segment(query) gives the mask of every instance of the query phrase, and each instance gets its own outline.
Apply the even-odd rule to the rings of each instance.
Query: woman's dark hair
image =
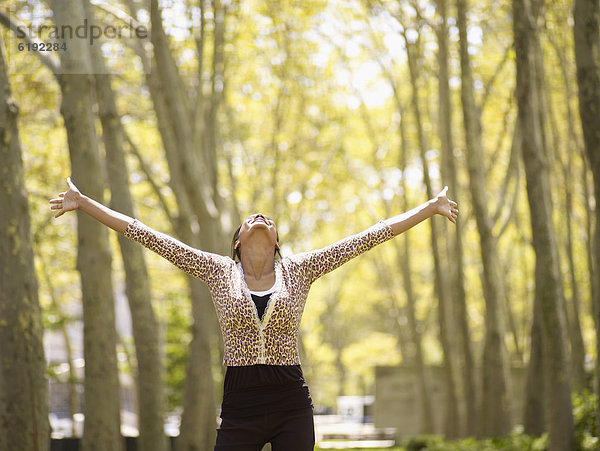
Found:
[[[239,235],[242,225],[241,223],[234,233],[231,246],[232,259],[235,261],[241,261],[241,254],[239,248],[235,248],[235,242],[239,239]],[[279,256],[280,260],[282,257],[279,249],[275,248],[274,256]],[[279,236],[277,231],[276,236],[277,242],[279,245]]]

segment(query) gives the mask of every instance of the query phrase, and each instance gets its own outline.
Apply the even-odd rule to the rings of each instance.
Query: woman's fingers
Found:
[[[73,182],[72,182],[70,177],[67,178],[67,183],[70,189],[75,190],[77,190],[77,188]]]
[[[53,217],[57,218],[69,211],[73,209],[72,202],[72,194],[68,194],[73,192],[78,193],[78,189],[77,188],[72,181],[70,177],[66,179],[68,186],[68,190],[63,192],[59,193],[57,198],[52,199],[48,202],[51,204],[50,209],[53,210],[59,210],[59,212]],[[68,208],[64,209],[66,204]]]
[[[442,212],[449,220],[455,224],[459,213],[458,206],[456,202],[446,198],[447,204],[447,208],[441,207],[443,208]],[[447,193],[447,185],[442,191],[440,195]]]

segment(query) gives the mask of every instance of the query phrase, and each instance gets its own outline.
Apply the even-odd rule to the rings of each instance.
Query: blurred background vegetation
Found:
[[[117,186],[130,191],[136,219],[203,249],[227,254],[233,229],[250,213],[261,211],[276,219],[284,256],[325,245],[424,202],[447,184],[460,209],[459,227],[442,220],[425,223],[319,280],[312,288],[302,322],[301,349],[304,372],[316,405],[334,408],[337,395],[372,395],[375,365],[439,365],[445,367],[455,394],[456,425],[446,425],[447,436],[508,434],[510,427],[528,421],[509,417],[494,400],[506,399],[503,373],[509,366],[527,367],[535,354],[560,365],[570,393],[593,389],[597,348],[593,301],[594,261],[593,235],[597,217],[594,185],[600,177],[586,152],[579,102],[572,1],[464,1],[218,0],[118,0],[113,2],[73,0],[61,2],[106,26],[134,20],[152,31],[148,42],[106,40],[86,57],[74,50],[47,54],[59,67],[44,61],[36,51],[16,51],[15,23],[69,22],[58,2],[11,0],[3,9],[1,33],[7,49],[6,78],[18,109],[18,132],[44,331],[81,330],[84,319],[78,248],[77,214],[52,219],[47,200],[66,188],[65,178],[70,175],[82,191],[119,209]],[[164,385],[154,388],[166,395],[153,406],[160,413],[185,410],[187,373],[191,357],[213,377],[195,386],[216,393],[204,402],[210,412],[218,404],[222,375],[219,336],[205,293],[196,290],[184,274],[153,253],[143,252],[156,322]],[[114,297],[123,300],[128,288],[116,234],[110,232],[108,272]],[[519,85],[519,35],[513,18],[523,3],[526,12],[525,57],[532,65],[529,89]],[[136,344],[132,335],[116,337],[118,371],[137,377]],[[125,180],[112,175],[107,138],[111,116],[127,171]],[[550,224],[551,260],[542,260],[536,245],[536,218]],[[100,73],[93,62],[102,59],[109,77],[68,75],[76,58],[88,60],[91,75]],[[536,273],[536,252],[545,269],[556,269],[555,291],[546,297],[535,289],[555,276]],[[475,425],[485,408],[499,411],[495,426]],[[549,430],[541,407],[529,432],[536,436]],[[538,170],[527,167],[530,137],[538,144]],[[543,177],[543,196],[527,193],[536,172]],[[534,318],[536,292],[541,304],[544,329],[536,329]],[[100,165],[76,172],[89,158],[80,152],[95,152]],[[535,131],[519,113],[534,104]],[[538,385],[557,370],[549,366],[532,376]],[[64,381],[67,371],[51,364],[48,377]],[[116,109],[110,113],[101,86],[110,88]],[[486,364],[498,379],[486,395]],[[468,397],[474,386],[468,377],[483,381],[483,392]],[[534,346],[536,330],[544,330],[544,351]],[[91,127],[80,124],[75,110],[91,116]],[[205,351],[191,351],[194,330]],[[81,332],[75,337],[66,336],[81,353]],[[202,442],[200,425],[189,440]],[[465,36],[461,39],[461,7]]]

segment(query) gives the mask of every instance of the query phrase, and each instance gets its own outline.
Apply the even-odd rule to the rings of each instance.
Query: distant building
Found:
[[[373,422],[373,408],[375,397],[373,396],[337,396],[337,415],[343,423],[369,423]]]
[[[46,330],[44,334],[44,346],[47,363],[54,373],[49,382],[49,400],[50,420],[53,437],[58,438],[71,436],[73,432],[73,422],[71,416],[69,386],[69,365],[64,337],[61,330]],[[84,411],[84,390],[83,386],[85,365],[83,353],[83,325],[82,320],[76,320],[82,317],[81,306],[78,302],[62,306],[64,315],[76,319],[69,322],[66,327],[71,349],[73,364],[77,381],[75,388],[78,399],[77,411],[73,413],[75,422],[75,436],[81,436],[83,431]],[[121,431],[124,436],[138,436],[138,425],[135,381],[131,375],[122,371],[119,374],[121,390]],[[116,321],[117,333],[122,341],[130,342],[132,335],[129,307],[125,296],[116,294],[115,299]],[[123,354],[118,356],[119,362],[126,360]]]

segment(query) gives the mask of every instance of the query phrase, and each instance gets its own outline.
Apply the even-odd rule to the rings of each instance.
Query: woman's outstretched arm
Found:
[[[51,210],[60,210],[54,217],[58,217],[66,212],[79,209],[105,225],[124,235],[128,238],[141,244],[169,261],[187,273],[202,280],[209,285],[212,280],[217,280],[233,262],[230,258],[195,249],[165,234],[158,232],[138,221],[128,216],[115,211],[82,194],[68,177],[67,181],[69,188],[66,192],[60,193],[58,198],[50,200]]]
[[[445,187],[436,197],[411,210],[378,223],[365,231],[352,235],[321,249],[294,255],[290,259],[301,267],[311,284],[318,278],[331,271],[353,258],[407,230],[436,214],[444,215],[455,224],[458,215],[458,211],[456,202],[449,200],[446,195],[448,187]]]
[[[457,203],[447,198],[448,187],[446,186],[436,197],[408,211],[401,214],[385,220],[384,222],[390,226],[394,236],[404,232],[423,221],[437,214],[443,215],[455,224],[459,211],[457,207]]]
[[[76,210],[80,210],[86,213],[93,218],[123,235],[129,224],[135,220],[128,216],[113,210],[90,198],[82,194],[72,182],[70,178],[67,178],[68,190],[59,194],[57,198],[50,200],[51,210],[61,210],[54,216],[56,218],[69,211]]]

